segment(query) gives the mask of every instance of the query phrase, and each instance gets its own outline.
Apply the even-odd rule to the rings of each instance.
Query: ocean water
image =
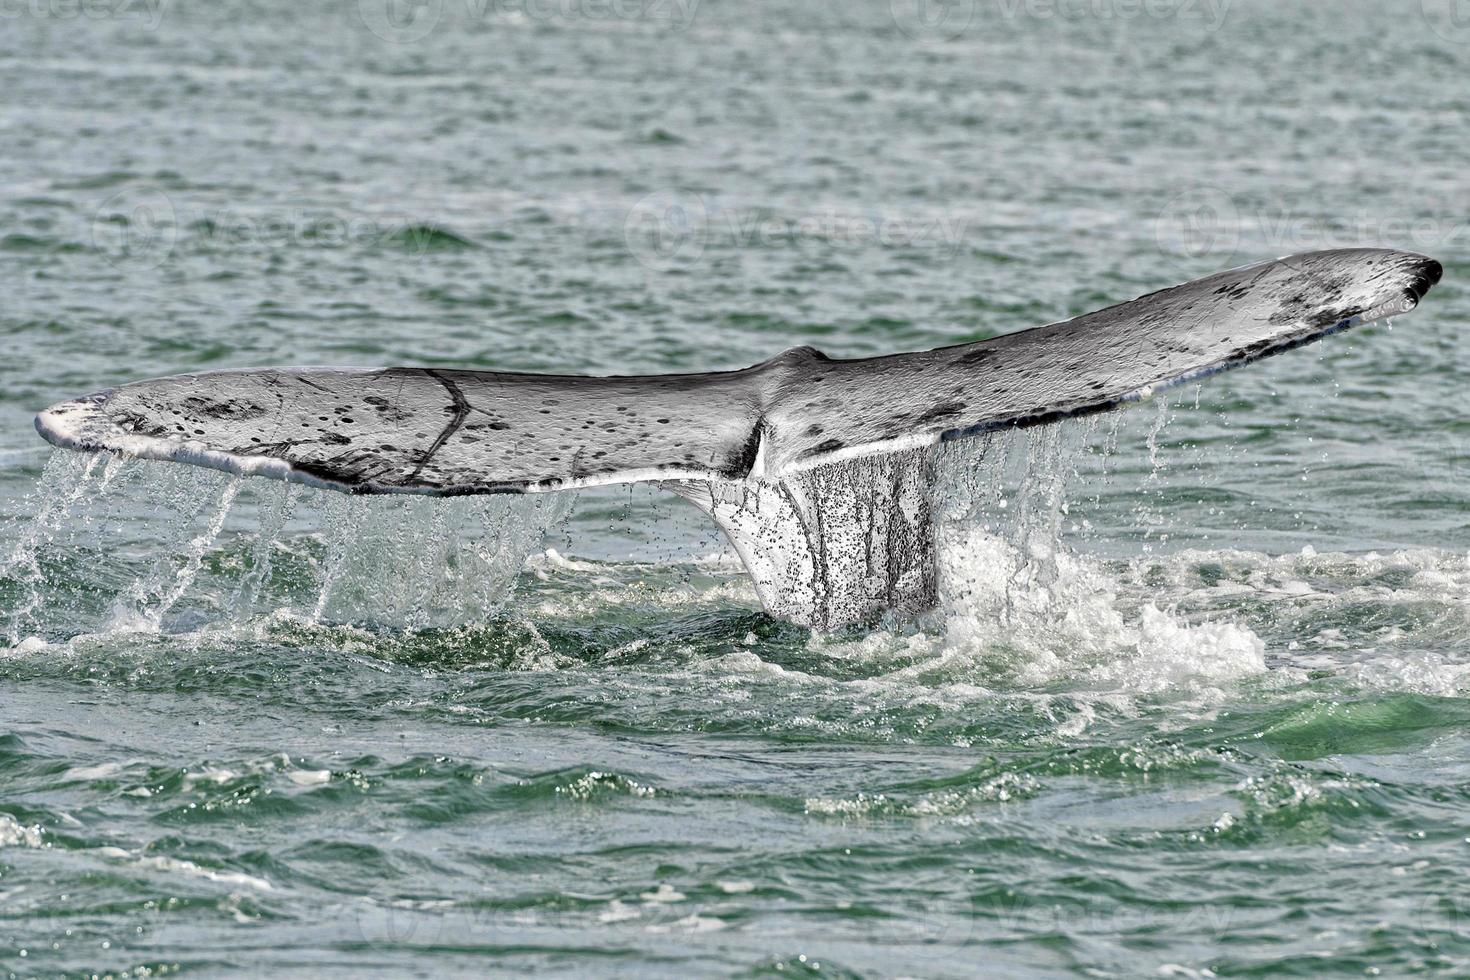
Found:
[[[1463,975],[1470,971],[1470,536],[1469,293],[1470,23],[1450,0],[1014,0],[553,0],[33,4],[0,9],[0,334],[0,975],[1092,976]],[[922,620],[821,636],[765,616],[720,534],[686,503],[646,486],[522,500],[362,500],[157,464],[52,452],[31,431],[31,413],[57,400],[137,378],[231,366],[406,364],[608,374],[740,367],[801,343],[848,356],[958,343],[1063,318],[1218,269],[1300,250],[1362,243],[1421,250],[1444,262],[1445,279],[1415,312],[1098,419],[955,446],[944,453],[942,607]]]

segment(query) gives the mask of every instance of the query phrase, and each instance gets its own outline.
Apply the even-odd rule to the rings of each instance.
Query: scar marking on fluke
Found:
[[[425,373],[432,377],[444,387],[452,399],[453,413],[451,417],[429,448],[421,457],[411,475],[410,479],[417,479],[425,467],[463,424],[470,411],[469,403],[455,382],[440,372],[433,369],[427,369]]]

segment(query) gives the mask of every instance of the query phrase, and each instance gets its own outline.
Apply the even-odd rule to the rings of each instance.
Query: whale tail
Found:
[[[868,358],[834,359],[800,347],[742,371],[633,377],[584,377],[422,368],[220,371],[135,382],[55,405],[36,416],[37,431],[55,446],[180,462],[356,493],[472,494],[540,492],[658,480],[708,513],[733,541],[772,614],[823,629],[865,620],[882,609],[914,612],[933,604],[936,589],[926,448],[946,441],[1112,409],[1160,390],[1290,349],[1358,324],[1411,311],[1442,274],[1438,262],[1418,254],[1382,249],[1344,249],[1309,253],[1234,269],[1061,322],[954,347]]]

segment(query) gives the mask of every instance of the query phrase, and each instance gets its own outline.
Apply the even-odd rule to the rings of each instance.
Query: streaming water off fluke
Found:
[[[529,620],[549,612],[545,603],[518,611],[513,587],[527,557],[543,550],[546,533],[567,516],[573,494],[499,495],[478,498],[356,497],[171,465],[58,452],[36,489],[37,515],[12,555],[8,582],[24,596],[8,628],[13,647],[31,635],[51,642],[83,633],[252,631],[349,625],[414,645],[422,632],[493,623],[508,615],[539,646],[545,643]],[[1086,552],[1086,529],[1071,517],[1068,489],[1082,463],[1104,479],[1118,439],[1116,423],[1087,420],[990,434],[921,453],[835,464],[812,473],[813,501],[848,508],[859,499],[870,509],[913,507],[903,496],[885,494],[894,466],[932,480],[923,531],[933,535],[938,558],[934,609],[891,612],[875,623],[809,642],[823,657],[866,662],[863,672],[896,683],[1036,688],[1050,685],[1127,692],[1212,688],[1265,670],[1264,645],[1250,627],[1220,616],[1182,614],[1167,598],[1133,592],[1119,574],[1138,565],[1109,563]],[[650,567],[636,562],[567,563],[552,549],[536,562],[553,573],[591,579],[593,601],[575,612],[586,623],[617,613],[617,591],[599,587]],[[755,606],[734,557],[713,565],[702,562],[713,578],[706,602],[728,594]],[[784,517],[763,491],[735,497],[755,530]],[[1163,465],[1156,443],[1170,410],[1162,398],[1143,439],[1150,462],[1145,487]],[[836,558],[808,552],[803,538],[791,562],[798,586]],[[661,555],[662,574],[683,566],[690,577],[700,566],[698,556],[673,552]],[[875,511],[860,523],[888,540],[889,517]],[[127,534],[167,542],[163,549],[127,548]],[[900,563],[869,562],[869,574],[908,574]],[[72,597],[42,609],[37,597],[44,592]],[[152,535],[135,525],[140,517],[165,530]]]
[[[19,597],[7,626],[12,645],[31,634],[53,639],[81,631],[151,632],[244,627],[264,616],[284,614],[306,621],[363,622],[374,627],[412,631],[491,618],[511,596],[514,580],[548,528],[563,518],[571,501],[564,496],[499,496],[436,501],[413,497],[363,498],[313,491],[265,480],[244,480],[206,470],[99,455],[54,453],[33,493],[36,517],[24,523],[6,566],[5,582]]]

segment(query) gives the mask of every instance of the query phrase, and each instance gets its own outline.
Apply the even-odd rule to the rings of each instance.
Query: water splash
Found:
[[[269,586],[277,545],[293,512],[297,493],[297,486],[288,482],[260,489],[265,501],[260,511],[259,524],[251,554],[249,571],[244,577],[233,604],[237,620],[248,618],[254,609],[257,598]]]
[[[1097,445],[1097,424],[1087,421],[996,433],[973,442],[946,445],[936,462],[935,524],[939,603],[918,632],[898,630],[874,633],[852,646],[839,639],[821,648],[897,665],[887,679],[903,683],[983,683],[1009,687],[1045,687],[1053,684],[1132,694],[1162,690],[1212,688],[1265,670],[1265,644],[1249,627],[1232,622],[1198,621],[1143,590],[1123,592],[1119,576],[1128,563],[1110,562],[1078,552],[1068,544],[1069,535],[1082,529],[1070,520],[1067,490],[1087,453],[1100,452],[1105,458],[1117,447],[1115,431]],[[1152,446],[1169,417],[1162,409],[1146,441]]]
[[[939,475],[935,491],[942,519],[937,532],[942,564],[957,533],[990,535],[1021,559],[1007,564],[1011,572],[1003,578],[1003,597],[1048,588],[1059,576],[1058,560],[1063,548],[1063,522],[1069,510],[1067,488],[1097,428],[1091,419],[1078,422],[989,434],[975,444],[957,443],[946,446],[935,469]],[[963,563],[954,567],[942,596],[947,601],[963,598],[971,586]],[[1001,622],[1009,624],[1013,603],[1006,599],[997,612]],[[972,572],[989,584],[993,569],[976,567]]]
[[[349,497],[332,494],[327,498],[327,553],[310,621],[389,622],[411,629],[451,625],[492,615],[510,599],[514,580],[547,531],[567,516],[571,501],[569,494],[513,495],[436,499],[417,497]]]
[[[171,515],[166,547],[146,575],[133,580],[113,604],[104,629],[157,633],[166,614],[175,607],[194,583],[206,556],[220,534],[239,490],[240,480],[191,469],[183,472],[165,472],[156,474],[154,501],[158,508]],[[202,520],[203,528],[195,530]]]
[[[261,480],[245,480],[201,469],[61,451],[52,456],[37,487],[32,519],[14,526],[16,542],[0,571],[0,582],[16,593],[5,629],[12,647],[34,632],[44,637],[115,631],[155,633],[209,628],[247,629],[280,613],[304,623],[353,622],[376,628],[415,630],[481,620],[504,605],[528,554],[536,548],[546,530],[566,516],[570,503],[568,494],[451,499],[350,497]]]
[[[20,536],[3,567],[5,577],[18,580],[24,592],[10,619],[8,637],[12,647],[20,641],[21,633],[30,625],[44,598],[45,573],[41,563],[41,553],[55,538],[74,506],[88,495],[92,479],[102,457],[97,455],[81,456],[71,453],[54,453],[45,466],[39,484],[30,498],[39,504],[36,515]],[[105,468],[106,482],[111,482],[112,461]]]
[[[219,536],[240,489],[241,481],[231,479],[220,494],[213,508],[213,513],[203,530],[190,541],[185,551],[183,566],[176,574],[166,592],[155,605],[144,613],[144,621],[152,630],[157,630],[163,619],[190,588],[198,574],[207,552]]]
[[[329,547],[316,599],[309,618],[309,622],[316,623],[322,619],[333,590],[345,572],[354,547],[358,542],[361,522],[368,516],[367,510],[348,497],[329,497],[325,506]]]
[[[1112,691],[1140,692],[1218,685],[1265,670],[1265,645],[1250,628],[1230,622],[1193,622],[1174,608],[1122,594],[1115,569],[1094,558],[1061,550],[1046,558],[1047,574],[1037,572],[1038,557],[1024,553],[1000,537],[964,525],[946,527],[941,564],[940,654],[947,674],[959,668],[974,670],[1008,686],[1036,687],[1061,682]]]

